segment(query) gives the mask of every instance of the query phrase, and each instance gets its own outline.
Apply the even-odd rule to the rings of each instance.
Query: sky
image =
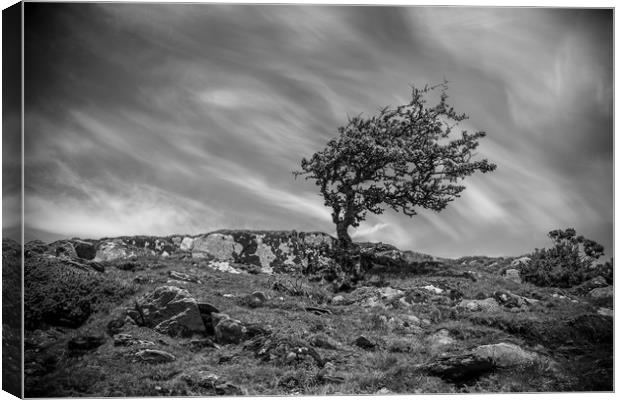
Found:
[[[551,244],[546,234],[553,229],[570,227],[605,246],[608,256],[613,254],[613,16],[611,10],[566,9],[188,4],[59,4],[25,3],[25,239],[93,238],[140,234],[158,235],[196,234],[224,228],[275,229],[336,233],[329,212],[313,182],[293,178],[302,158],[322,149],[351,115],[371,116],[384,106],[408,103],[412,87],[449,80],[449,100],[457,111],[471,116],[459,126],[462,130],[488,132],[477,152],[499,166],[493,173],[470,176],[463,182],[467,189],[441,213],[421,209],[413,219],[395,212],[369,216],[359,228],[349,230],[355,241],[378,241],[442,257],[520,255]],[[5,204],[19,197],[19,192],[3,186]],[[3,233],[11,232],[16,220],[3,219]],[[16,168],[15,160],[4,155],[3,168]]]

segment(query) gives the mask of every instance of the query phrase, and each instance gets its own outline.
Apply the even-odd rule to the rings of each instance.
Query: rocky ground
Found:
[[[574,289],[541,288],[520,281],[518,266],[528,258],[467,257],[455,260],[438,259],[381,245],[365,244],[365,250],[373,255],[374,265],[363,281],[347,292],[333,292],[333,285],[303,274],[330,241],[315,233],[310,240],[297,234],[257,235],[227,231],[218,236],[108,239],[99,241],[30,242],[26,247],[25,272],[25,391],[27,397],[107,396],[348,394],[595,391],[613,391],[613,288],[603,279],[594,279]],[[18,245],[4,241],[4,250]]]

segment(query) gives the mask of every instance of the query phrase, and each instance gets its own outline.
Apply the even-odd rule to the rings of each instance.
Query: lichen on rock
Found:
[[[233,236],[217,233],[212,233],[202,237],[195,238],[191,249],[193,258],[207,258],[212,257],[220,261],[235,261],[235,255],[240,254],[244,247],[239,243],[235,242]]]

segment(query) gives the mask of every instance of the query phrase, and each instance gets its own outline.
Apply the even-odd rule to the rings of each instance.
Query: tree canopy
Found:
[[[415,216],[417,207],[441,211],[451,201],[458,197],[465,188],[459,181],[477,171],[485,173],[495,169],[496,165],[485,159],[475,159],[479,139],[485,137],[485,132],[479,131],[471,134],[463,130],[457,138],[450,137],[457,124],[469,117],[464,114],[459,114],[447,102],[447,83],[434,86],[420,89],[412,87],[411,102],[394,108],[384,107],[377,115],[367,118],[360,115],[349,119],[345,126],[338,128],[339,135],[329,141],[324,149],[317,152],[309,159],[303,158],[301,162],[301,171],[294,171],[295,176],[303,175],[317,184],[327,206],[332,207],[332,218],[337,227],[338,238],[344,246],[351,243],[347,230],[349,226],[357,227],[366,218],[367,212],[381,214],[388,207],[409,216]],[[433,106],[427,106],[427,94],[440,88],[439,102]]]

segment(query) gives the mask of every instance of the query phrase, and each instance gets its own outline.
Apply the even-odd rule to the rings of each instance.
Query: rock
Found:
[[[172,362],[176,360],[176,357],[172,354],[168,352],[160,350],[152,349],[139,350],[135,355],[136,360],[139,361],[151,364],[155,364]]]
[[[309,344],[316,347],[333,350],[339,350],[342,345],[338,342],[325,334],[316,334],[309,339]]]
[[[248,296],[247,301],[249,306],[253,308],[259,307],[263,306],[267,299],[266,295],[262,292],[260,291],[256,291],[254,292]]]
[[[76,252],[72,243],[68,241],[59,241],[49,244],[49,250],[53,251],[53,255],[57,257],[64,258],[76,258],[77,256]]]
[[[231,264],[227,261],[210,261],[207,265],[208,265],[208,267],[222,272],[226,272],[236,274],[241,274],[241,271],[231,266]]]
[[[157,288],[151,293],[143,297],[139,303],[141,312],[143,314],[146,326],[150,327],[161,333],[167,334],[171,336],[189,336],[194,333],[199,333],[204,334],[206,330],[197,302],[186,290],[173,286],[163,286]]]
[[[344,296],[340,295],[335,295],[331,300],[331,304],[336,305],[345,305],[347,302]]]
[[[489,358],[498,367],[506,368],[510,367],[530,365],[541,358],[536,353],[524,350],[519,346],[515,344],[501,342],[503,343],[492,344],[479,346],[472,350],[472,354],[482,358]]]
[[[423,287],[422,288],[432,293],[437,294],[441,294],[445,291],[443,289],[435,287],[436,286],[431,285],[427,285]]]
[[[479,300],[465,299],[460,302],[456,307],[467,309],[468,311],[475,312],[481,311],[486,312],[495,312],[501,310],[501,308],[497,301],[493,298],[486,298],[488,299]]]
[[[217,375],[211,372],[207,371],[198,371],[194,373],[189,373],[183,374],[180,378],[191,386],[198,386],[209,389],[214,389],[217,383],[223,383],[223,380]]]
[[[188,274],[175,271],[169,271],[168,274],[171,278],[177,280],[184,281],[201,284],[202,282],[196,276]]]
[[[126,314],[124,313],[121,315],[117,315],[114,317],[107,323],[106,328],[107,333],[111,336],[112,336],[121,332],[125,324],[125,320]]]
[[[531,262],[531,258],[529,257],[521,257],[512,261],[510,265],[512,267],[517,267],[522,265],[527,266]]]
[[[214,324],[212,320],[212,313],[219,313],[219,310],[214,306],[208,303],[200,302],[202,303],[198,303],[198,307],[200,312],[200,315],[203,321],[207,334],[214,334]]]
[[[613,319],[614,312],[613,310],[608,308],[601,307],[597,310],[597,314],[608,317],[612,317]]]
[[[71,339],[68,343],[67,346],[70,351],[85,351],[92,350],[104,344],[105,342],[105,336],[80,336]]]
[[[443,328],[438,330],[426,338],[426,340],[429,345],[433,350],[437,350],[441,348],[449,346],[455,343],[455,340],[451,337],[448,329]]]
[[[222,344],[237,344],[241,342],[244,336],[245,330],[241,322],[233,319],[224,314],[213,313],[212,316],[214,323],[214,329],[216,340]]]
[[[324,383],[333,383],[337,384],[344,383],[345,379],[342,377],[337,375],[336,369],[334,364],[330,362],[326,362],[323,368],[318,371],[316,377],[319,382]]]
[[[240,395],[244,395],[245,394],[243,390],[239,387],[229,382],[226,382],[221,384],[217,384],[215,387],[215,391],[217,395],[232,396]]]
[[[390,287],[387,287],[383,288],[379,288],[378,292],[382,299],[383,299],[389,302],[390,301],[400,297],[404,296],[404,291],[396,289]]]
[[[518,269],[510,268],[512,269],[507,269],[504,273],[504,275],[505,279],[511,281],[515,283],[521,284],[522,280],[520,275],[520,271]]]
[[[390,390],[384,387],[375,392],[375,395],[384,395],[392,393]]]
[[[135,340],[132,335],[128,334],[121,333],[113,335],[114,346],[128,346],[134,343],[136,341]]]
[[[153,346],[156,344],[151,341],[142,340],[134,338],[132,335],[126,334],[118,334],[113,337],[114,342],[114,346],[129,346],[133,345],[148,346]]]
[[[591,290],[588,294],[589,297],[597,299],[609,298],[613,298],[614,290],[613,284],[609,286],[601,287]]]
[[[353,344],[357,346],[366,350],[374,350],[376,346],[376,344],[370,341],[370,340],[363,336],[359,336],[358,338],[354,340]]]
[[[189,237],[184,237],[180,243],[179,249],[182,251],[191,251],[194,241],[194,239]]]
[[[595,277],[586,281],[575,287],[571,289],[571,292],[575,294],[582,295],[586,294],[597,288],[602,288],[608,286],[606,279],[602,276],[599,275]]]
[[[240,254],[243,249],[243,246],[235,241],[233,236],[219,233],[212,233],[205,236],[195,238],[191,250],[193,258],[204,258],[211,257],[219,261],[234,261],[236,255]]]
[[[470,353],[465,354],[441,356],[434,361],[422,366],[422,368],[430,375],[437,376],[446,381],[458,384],[470,381],[476,379],[482,375],[493,371],[496,367],[493,361],[486,357],[480,357]]]
[[[114,240],[104,241],[99,243],[94,261],[108,261],[125,258],[128,256],[127,248],[125,244],[119,238]]]
[[[73,240],[73,246],[77,257],[84,259],[91,260],[96,257],[96,247],[92,243],[80,240]]]
[[[527,298],[522,296],[516,295],[508,291],[501,290],[494,292],[493,296],[497,301],[501,305],[508,308],[518,308],[533,304],[538,303],[538,300]]]

